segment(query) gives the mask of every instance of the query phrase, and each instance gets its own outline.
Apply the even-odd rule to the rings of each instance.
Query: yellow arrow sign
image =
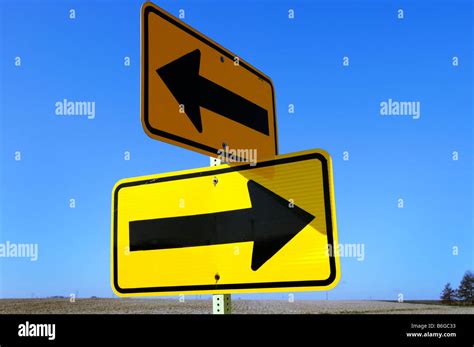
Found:
[[[311,150],[277,157],[271,160],[260,162],[254,167],[248,164],[228,165],[120,180],[114,187],[112,205],[112,286],[117,295],[162,295],[176,293],[225,293],[328,289],[335,286],[339,278],[339,262],[331,250],[337,249],[337,234],[331,160],[325,151]]]
[[[227,147],[238,149],[257,149],[260,158],[270,158],[277,154],[277,137],[274,93],[273,84],[269,78],[231,52],[153,4],[147,3],[142,6],[142,104],[142,124],[145,131],[150,137],[215,157],[219,156],[218,151]],[[249,161],[248,157],[239,159]]]

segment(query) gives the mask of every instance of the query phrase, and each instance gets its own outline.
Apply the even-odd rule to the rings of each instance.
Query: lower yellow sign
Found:
[[[118,296],[188,294],[210,294],[331,289],[337,284],[340,274],[338,257],[331,251],[337,249],[337,233],[331,159],[325,151],[311,150],[277,157],[254,165],[247,164],[225,165],[121,180],[114,186],[112,200],[112,257],[111,261],[112,287]]]

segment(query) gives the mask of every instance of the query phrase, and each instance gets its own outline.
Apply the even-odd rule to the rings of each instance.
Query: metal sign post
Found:
[[[214,294],[212,299],[213,303],[213,314],[231,314],[231,294],[217,294],[219,295]],[[221,164],[221,160],[218,158],[210,157],[210,166],[216,166]]]
[[[213,314],[231,314],[231,294],[220,294],[218,295],[213,295]]]

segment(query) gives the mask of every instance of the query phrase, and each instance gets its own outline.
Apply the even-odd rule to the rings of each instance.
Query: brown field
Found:
[[[212,313],[212,299],[202,300],[187,300],[180,302],[175,299],[135,299],[131,298],[123,299],[116,298],[112,299],[97,298],[93,299],[78,299],[72,304],[68,298],[57,298],[53,299],[0,299],[0,314],[208,314]],[[238,300],[232,300],[232,314],[378,314],[474,314],[474,306],[451,306],[441,305],[436,302],[408,302],[403,303],[384,301],[344,301],[322,300],[318,301],[300,300],[293,302],[278,300]]]

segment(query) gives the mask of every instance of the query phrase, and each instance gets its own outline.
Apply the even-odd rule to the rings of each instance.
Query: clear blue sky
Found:
[[[181,7],[187,13],[184,21],[250,62],[273,79],[276,91],[280,154],[320,147],[333,155],[339,242],[365,244],[365,260],[341,258],[342,277],[338,286],[328,294],[330,299],[396,299],[399,292],[407,299],[436,299],[448,280],[456,287],[465,271],[473,268],[473,69],[473,13],[471,1],[182,1],[158,1],[158,5],[176,15]],[[113,296],[110,284],[110,202],[112,185],[121,178],[207,166],[208,157],[147,138],[140,123],[140,1],[0,1],[0,157],[0,242],[39,243],[39,259],[35,263],[27,259],[0,258],[0,297],[21,297],[63,295],[78,292],[80,296]],[[55,116],[55,103],[62,99],[96,101],[96,118]],[[421,102],[421,118],[380,116],[380,102],[390,99]],[[296,293],[295,298],[326,298],[326,292]],[[240,296],[251,298],[286,298],[286,294]],[[77,12],[75,21],[67,18],[72,7]],[[397,19],[398,8],[404,9],[404,20]],[[295,104],[295,115],[287,112],[289,103]],[[397,199],[404,198],[405,208],[397,208]],[[76,199],[76,209],[68,208],[70,198]],[[452,56],[459,56],[459,66],[452,66]],[[15,151],[21,151],[22,161],[14,161]],[[459,151],[459,161],[452,161],[452,151]],[[131,67],[123,64],[125,55],[131,57]],[[289,9],[295,9],[295,19],[288,20]],[[123,160],[123,152],[130,151],[131,161]],[[343,56],[349,57],[350,66],[342,66]],[[343,151],[349,151],[350,160],[343,161]],[[459,246],[459,255],[453,255],[452,246]],[[21,57],[21,67],[14,66],[16,57]]]

